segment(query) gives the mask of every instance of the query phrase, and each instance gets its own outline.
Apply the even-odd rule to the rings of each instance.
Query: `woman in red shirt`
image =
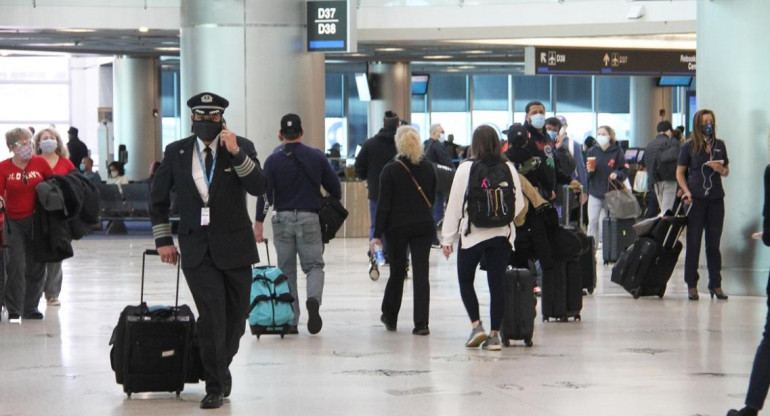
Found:
[[[59,175],[65,175],[75,170],[75,166],[69,159],[69,152],[62,142],[60,135],[53,128],[46,128],[37,133],[34,138],[33,142],[35,153],[46,159],[54,174]],[[61,291],[62,281],[62,262],[53,262],[51,263],[45,263],[45,276],[44,291],[48,306],[60,306],[59,296]]]
[[[0,163],[0,208],[6,211],[6,224],[5,229],[8,247],[8,255],[6,293],[4,297],[10,320],[19,320],[22,315],[26,319],[43,319],[43,314],[37,309],[45,273],[44,264],[34,260],[32,241],[32,220],[36,197],[35,189],[36,185],[55,174],[43,157],[34,155],[31,132],[23,128],[16,128],[6,132],[6,144],[14,156]]]

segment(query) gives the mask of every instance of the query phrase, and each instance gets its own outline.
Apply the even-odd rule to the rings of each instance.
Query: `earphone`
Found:
[[[705,196],[708,196],[710,191],[713,186],[713,182],[712,178],[715,172],[713,168],[711,173],[707,177],[705,173],[705,169],[706,165],[704,163],[701,167],[701,171],[703,178],[703,187],[705,191]],[[709,161],[714,160],[714,155],[716,140],[712,138],[709,145],[709,141],[706,141],[706,144],[710,146],[709,157]]]

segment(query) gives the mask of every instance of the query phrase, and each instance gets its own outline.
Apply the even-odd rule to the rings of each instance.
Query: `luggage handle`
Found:
[[[142,263],[141,285],[140,294],[140,305],[144,304],[143,296],[144,294],[145,270],[146,262],[146,255],[159,255],[158,250],[154,249],[148,249],[143,252]],[[174,316],[176,320],[178,313],[178,303],[180,282],[181,262],[181,258],[179,253],[177,250],[177,267],[176,290],[175,299]],[[143,319],[145,311],[144,308],[140,308],[140,319]]]
[[[674,213],[674,217],[679,216],[685,205],[683,200],[680,197],[676,206]],[[672,226],[671,228],[670,226],[663,241],[663,247],[666,247],[666,244],[669,240],[670,235]],[[675,240],[679,240],[683,231],[686,226],[684,227],[680,227]],[[688,216],[690,211],[692,208],[692,204],[689,204],[689,207],[684,215],[686,217]],[[672,246],[673,248],[673,243]]]
[[[267,265],[270,266],[271,266],[271,264],[269,250],[268,238],[264,238],[265,249],[267,258]],[[257,244],[257,251],[260,251],[258,250],[259,244]]]

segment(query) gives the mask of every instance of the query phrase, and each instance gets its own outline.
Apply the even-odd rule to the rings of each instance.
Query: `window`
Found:
[[[463,75],[432,75],[430,92],[432,103],[432,112],[468,112],[468,95],[467,76]]]
[[[552,109],[550,105],[551,98],[550,80],[550,76],[516,76],[513,78],[514,88],[514,111],[519,112],[523,114],[527,103],[531,101],[541,101],[546,107],[546,112],[549,113]],[[524,122],[523,118],[514,121]]]
[[[347,90],[347,102],[348,106],[347,113],[347,137],[340,142],[342,147],[340,150],[343,156],[354,157],[356,146],[362,143],[368,136],[368,113],[369,107],[367,102],[362,102],[359,98],[355,84],[355,78],[353,73],[345,75]]]
[[[603,125],[607,125],[611,127],[616,131],[616,140],[629,140],[631,124],[630,115],[630,77],[605,76],[596,78],[597,112],[597,127]]]
[[[592,104],[593,100],[592,87],[593,89],[592,77],[588,76],[554,76],[555,84],[556,111],[559,113],[576,112],[593,112]]]
[[[473,81],[472,130],[481,125],[489,125],[496,129],[498,133],[502,135],[501,131],[506,129],[510,125],[509,106],[509,84],[507,75],[473,75]]]

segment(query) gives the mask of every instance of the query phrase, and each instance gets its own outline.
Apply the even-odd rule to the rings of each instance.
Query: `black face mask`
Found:
[[[205,142],[211,142],[218,136],[221,131],[223,126],[223,122],[201,121],[194,121],[192,127],[192,132],[196,134],[199,138]]]

